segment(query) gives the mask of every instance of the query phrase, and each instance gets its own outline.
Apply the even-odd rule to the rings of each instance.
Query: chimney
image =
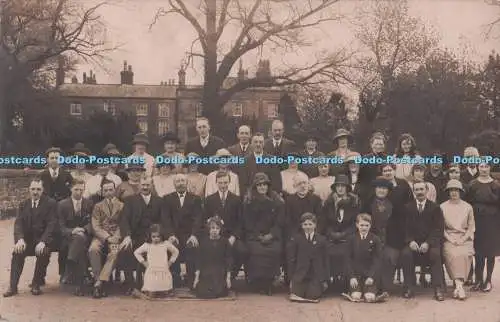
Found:
[[[65,80],[65,69],[64,71],[65,65],[64,55],[59,55],[58,58],[58,66],[56,72],[56,86],[58,87],[64,84]]]
[[[83,84],[87,84],[87,75],[85,71],[83,74],[83,81],[82,82]]]
[[[245,71],[243,70],[243,66],[242,61],[240,58],[239,65],[238,76],[238,80],[240,80],[240,81],[245,79]]]
[[[123,65],[123,69],[120,73],[121,79],[121,84],[128,84],[128,80],[127,61],[124,61]]]
[[[133,85],[134,83],[133,78],[134,80],[134,74],[132,70],[132,66],[130,65],[128,65],[128,83],[129,85]]]
[[[77,75],[74,75],[71,80],[71,83],[74,84],[78,84],[78,80],[76,76]]]
[[[181,67],[181,68],[178,73],[178,81],[179,87],[185,87],[186,83],[186,73],[182,64]]]

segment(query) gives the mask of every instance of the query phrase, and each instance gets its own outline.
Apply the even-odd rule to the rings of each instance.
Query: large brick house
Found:
[[[58,87],[67,104],[67,112],[74,116],[83,117],[100,109],[116,115],[119,111],[136,113],[139,128],[153,138],[163,135],[168,130],[177,132],[181,140],[185,141],[194,128],[196,117],[201,116],[202,108],[201,100],[202,94],[202,85],[186,85],[186,72],[181,68],[178,74],[178,81],[172,80],[156,85],[134,84],[134,73],[131,66],[125,60],[121,74],[121,82],[117,84],[97,84],[95,73],[83,74],[83,81],[79,83],[77,77],[73,77],[71,83],[63,83],[64,75],[58,75],[59,82]],[[235,118],[242,117],[257,118],[260,127],[264,128],[273,119],[278,117],[278,109],[279,101],[286,91],[278,88],[261,88],[257,89],[251,89],[235,94],[231,101],[225,105],[224,110],[226,114]],[[269,61],[262,61],[256,75],[270,73]],[[237,81],[239,77],[247,77],[248,73],[240,67],[238,77],[226,79],[228,83]]]

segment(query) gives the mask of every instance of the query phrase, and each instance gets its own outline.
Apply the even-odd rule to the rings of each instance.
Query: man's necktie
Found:
[[[420,203],[418,205],[418,212],[421,213],[423,212],[423,205],[424,204]]]
[[[226,200],[226,196],[224,193],[222,195],[221,202],[223,209],[225,206]]]
[[[180,193],[179,196],[180,205],[181,207],[183,206],[185,194],[184,193]]]
[[[107,201],[110,214],[111,216],[113,213],[113,206],[111,200],[109,200]]]
[[[32,208],[35,209],[36,209],[38,205],[38,201],[33,201],[32,204]]]

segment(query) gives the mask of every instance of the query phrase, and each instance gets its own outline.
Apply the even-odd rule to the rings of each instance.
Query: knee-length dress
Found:
[[[488,183],[483,183],[475,179],[470,183],[466,199],[473,207],[476,231],[475,229],[474,246],[476,253],[486,257],[495,256],[500,256],[500,184],[496,179]]]
[[[169,252],[173,262],[177,259],[179,252],[175,246],[167,241],[165,241],[157,244],[145,243],[133,252],[135,256],[140,262],[143,258],[144,253],[147,257],[148,266],[146,269],[144,276],[144,283],[142,291],[155,292],[163,292],[170,291],[173,287],[172,277],[169,266]]]
[[[461,278],[465,279],[469,273],[470,267],[474,253],[474,247],[473,243],[475,227],[473,207],[462,199],[457,202],[447,201],[440,205],[443,213],[445,226],[444,234],[443,255],[446,269],[448,273],[453,280]],[[456,245],[455,242],[465,240],[462,244]]]
[[[272,198],[256,197],[256,198],[244,204],[243,216],[245,240],[247,244],[248,252],[248,264],[247,271],[249,280],[264,279],[272,279],[278,274],[281,262],[282,248],[282,239],[281,232],[283,228],[284,218],[284,205],[282,200],[278,200],[279,197]],[[272,234],[272,239],[268,242],[262,242],[259,237],[267,234]]]
[[[215,298],[227,296],[227,291],[226,277],[232,266],[231,247],[227,239],[223,237],[213,240],[206,235],[200,238],[199,246],[196,250],[196,257],[195,261],[196,269],[200,271],[199,282],[195,290],[197,297],[202,298]]]

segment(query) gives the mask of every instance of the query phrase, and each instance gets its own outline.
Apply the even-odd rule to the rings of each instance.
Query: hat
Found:
[[[361,154],[357,152],[349,152],[346,156],[345,163],[349,162],[353,162],[357,159],[355,158],[360,158],[361,156]]]
[[[416,169],[419,169],[425,171],[427,170],[427,166],[425,164],[421,163],[415,163],[417,164],[413,164],[411,170],[412,174]]]
[[[452,180],[449,180],[446,186],[445,191],[446,191],[450,189],[458,189],[463,192],[465,192],[465,191],[462,184],[459,180],[454,179],[450,179]]]
[[[109,143],[107,144],[106,144],[102,151],[104,153],[102,154],[113,155],[121,155],[115,144]]]
[[[140,144],[141,145],[149,145],[149,140],[146,134],[144,133],[139,133],[135,135],[132,141],[132,145]]]
[[[308,135],[306,138],[306,142],[309,141],[313,141],[318,142],[319,140],[320,139],[316,136],[312,135]]]
[[[346,137],[351,138],[352,136],[348,130],[342,128],[337,130],[335,136],[333,137],[333,141],[335,141],[340,138],[342,137]]]
[[[347,176],[343,174],[338,174],[340,175],[335,176],[335,180],[333,184],[330,186],[332,189],[337,185],[342,184],[348,186],[349,186],[350,183],[348,178]]]
[[[464,151],[464,157],[479,157],[480,155],[478,149],[474,147],[470,146],[468,147],[466,147]]]
[[[216,152],[215,157],[229,157],[233,155],[226,149],[224,148],[222,149],[218,149]]]
[[[145,165],[134,163],[129,163],[126,168],[126,171],[140,171],[145,172],[146,170],[144,166]]]
[[[76,143],[74,147],[70,151],[72,154],[77,155],[83,155],[87,156],[91,154],[91,152],[88,148],[87,149],[83,143],[79,142],[80,143]]]
[[[172,141],[178,144],[180,143],[180,139],[179,138],[175,133],[171,132],[167,132],[162,138],[162,142],[164,143],[170,141]]]
[[[260,172],[255,174],[253,182],[253,186],[257,186],[259,184],[264,183],[269,185],[271,182],[267,174],[263,173],[264,172]]]
[[[56,147],[52,147],[50,148],[45,151],[45,155],[47,155],[52,152],[57,152],[61,154],[62,154],[62,150],[60,148]]]
[[[377,187],[382,187],[391,190],[393,189],[393,183],[383,177],[378,176],[372,183],[372,186],[376,188]]]

